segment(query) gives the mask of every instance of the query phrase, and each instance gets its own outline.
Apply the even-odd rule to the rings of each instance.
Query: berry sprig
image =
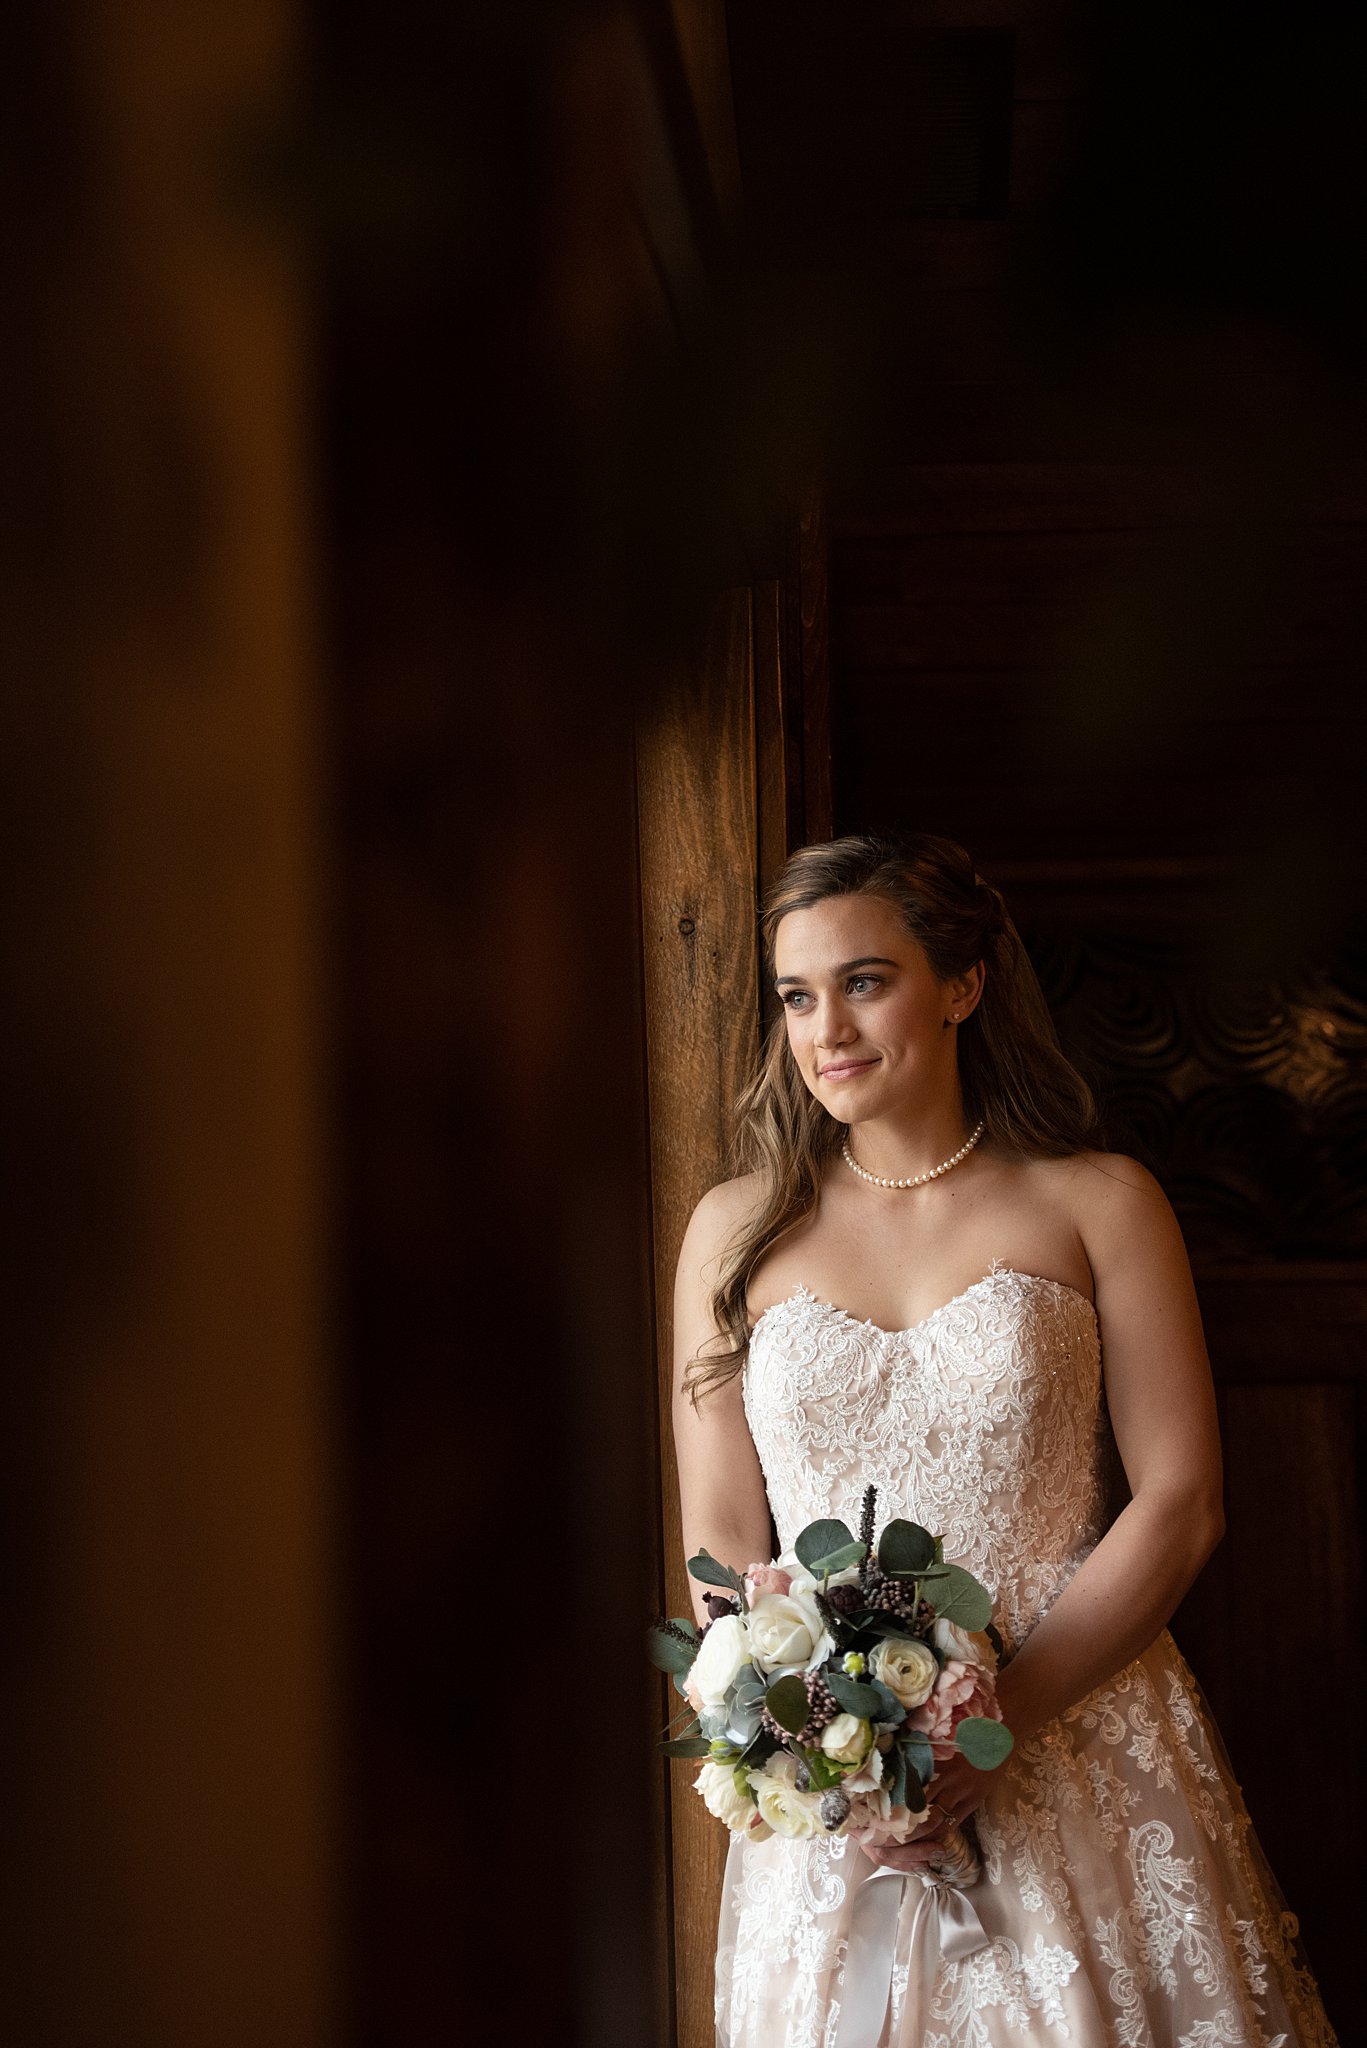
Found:
[[[785,1746],[792,1740],[810,1744],[841,1711],[827,1683],[819,1673],[805,1674],[803,1680],[808,1696],[808,1717],[801,1732],[795,1737],[777,1723],[763,1704],[760,1709],[760,1724],[768,1734]]]

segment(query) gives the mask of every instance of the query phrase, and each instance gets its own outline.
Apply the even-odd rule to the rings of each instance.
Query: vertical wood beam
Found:
[[[804,812],[805,838],[810,841],[829,839],[834,832],[831,732],[831,696],[829,654],[829,552],[825,494],[815,482],[804,495],[798,519],[798,590],[801,620],[801,649]]]
[[[682,666],[642,720],[637,742],[637,767],[663,1508],[665,1612],[689,1612],[670,1412],[673,1369],[672,1293],[679,1248],[689,1215],[703,1193],[726,1175],[732,1104],[757,1049],[759,1005],[755,931],[757,824],[751,591],[741,587],[717,600],[697,662]],[[713,2048],[712,1987],[716,1930],[727,1836],[691,1793],[688,1767],[673,1765],[671,1812],[676,2039],[679,2048]],[[678,1704],[662,1684],[661,1707]]]

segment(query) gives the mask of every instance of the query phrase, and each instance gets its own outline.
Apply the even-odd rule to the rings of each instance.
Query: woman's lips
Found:
[[[821,1078],[829,1081],[850,1078],[869,1069],[877,1060],[867,1060],[827,1065],[821,1069]]]

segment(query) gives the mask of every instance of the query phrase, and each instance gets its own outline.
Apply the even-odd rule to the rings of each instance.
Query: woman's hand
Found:
[[[987,1771],[978,1769],[957,1751],[938,1771],[926,1789],[930,1817],[906,1844],[866,1845],[865,1852],[875,1864],[909,1871],[927,1867],[934,1859],[947,1826],[961,1826],[986,1797],[1003,1766]]]

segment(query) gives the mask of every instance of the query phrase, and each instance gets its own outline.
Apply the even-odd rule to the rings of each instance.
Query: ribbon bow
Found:
[[[933,1977],[939,1955],[957,1963],[989,1946],[990,1939],[963,1883],[962,1865],[955,1875],[925,1869],[910,1872],[879,1865],[862,1881],[855,1898],[848,1932],[843,1996],[835,2048],[881,2048],[889,2013],[897,1933],[909,1877],[919,1885],[907,1946],[910,1967]]]

